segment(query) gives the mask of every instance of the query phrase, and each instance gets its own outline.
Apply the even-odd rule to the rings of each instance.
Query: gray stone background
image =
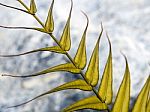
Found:
[[[97,38],[100,31],[100,23],[102,20],[105,30],[109,34],[113,49],[113,64],[114,72],[113,70],[114,84],[114,96],[117,94],[118,88],[122,80],[125,67],[125,62],[123,57],[120,52],[121,50],[127,56],[131,73],[131,78],[132,82],[131,87],[131,96],[132,102],[134,101],[149,74],[150,68],[148,64],[150,61],[150,21],[150,1],[148,0],[77,0],[73,0],[74,4],[72,18],[71,22],[72,48],[69,52],[73,58],[75,54],[81,37],[86,24],[86,20],[81,11],[86,12],[90,20],[87,38],[87,47],[88,59],[89,59]],[[0,112],[59,112],[63,108],[72,103],[92,93],[88,92],[82,92],[78,90],[64,91],[48,95],[21,107],[5,110],[4,107],[20,103],[55,87],[65,82],[70,81],[74,79],[80,77],[77,75],[73,75],[69,73],[62,73],[59,72],[55,73],[51,73],[43,76],[25,79],[18,79],[7,77],[0,77]],[[51,38],[45,34],[40,33],[35,31],[23,30],[16,30],[0,29],[0,54],[14,54],[30,50],[47,46],[51,46],[55,44]],[[46,52],[40,52],[34,54],[13,58],[0,58],[0,74],[4,73],[20,75],[35,73],[35,72],[57,64],[65,62],[66,57],[57,54]],[[0,25],[13,26],[39,26],[32,16],[26,14],[18,11],[5,8],[0,5]],[[68,16],[70,5],[70,0],[55,0],[54,12],[55,24],[55,29],[54,34],[59,40],[63,28],[65,23]],[[108,43],[104,32],[102,39],[100,47],[100,74],[102,74],[104,66],[106,62],[107,57],[108,53]],[[48,9],[51,2],[51,0],[36,0],[38,7],[38,17],[44,22],[46,18]],[[3,3],[22,8],[22,6],[15,0],[0,0],[0,3]],[[29,0],[22,0],[28,4],[29,4]],[[87,111],[92,112],[92,109]]]

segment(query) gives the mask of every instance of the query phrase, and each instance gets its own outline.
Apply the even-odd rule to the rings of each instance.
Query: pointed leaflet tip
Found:
[[[108,35],[107,30],[106,32],[106,36],[109,43],[110,51],[112,51],[111,46],[111,42]]]
[[[68,51],[69,51],[71,47],[71,43],[70,30],[70,22],[71,16],[73,5],[73,1],[71,0],[71,6],[69,16],[68,18],[64,29],[60,40],[60,45],[63,50]]]
[[[112,109],[112,112],[129,112],[130,97],[130,73],[128,65],[127,59],[125,56],[126,63],[126,67],[123,79],[119,89],[117,95],[114,105]]]
[[[87,60],[86,51],[86,35],[89,21],[87,15],[84,13],[83,13],[85,16],[87,20],[87,24],[85,28],[84,32],[82,36],[82,38],[79,45],[77,52],[74,58],[75,63],[78,68],[83,69],[85,68]]]
[[[102,30],[96,44],[91,57],[90,60],[87,70],[85,74],[85,76],[88,82],[91,86],[96,86],[98,82],[99,78],[99,45],[100,39],[102,35],[103,29]]]
[[[73,8],[73,0],[71,0],[71,10],[70,8],[71,12],[70,10],[70,15],[71,17],[71,13]]]
[[[82,14],[83,13],[87,20],[87,24],[85,30],[86,31],[88,27],[89,23],[89,19],[87,15],[84,11],[81,10]]]
[[[112,85],[112,78],[113,80],[112,75],[112,71],[113,73],[112,68],[112,56],[111,47],[111,43],[107,34],[107,40],[108,38],[110,48],[109,51],[109,55],[105,66],[101,82],[99,89],[99,94],[104,102],[107,104],[110,104],[112,102],[113,92],[112,87],[113,83]]]
[[[47,33],[49,33],[53,32],[54,28],[54,25],[53,14],[52,15],[53,10],[54,0],[52,0],[52,1],[48,14],[47,19],[45,23],[45,29]]]
[[[103,25],[101,21],[101,31],[99,35],[98,41],[100,41],[100,39],[103,33]]]
[[[31,14],[35,14],[37,11],[35,0],[31,0],[30,5],[30,12]]]

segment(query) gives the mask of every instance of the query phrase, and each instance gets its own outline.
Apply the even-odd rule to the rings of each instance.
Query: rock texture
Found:
[[[133,99],[135,98],[142,87],[145,81],[148,76],[150,68],[149,69],[148,63],[150,63],[150,30],[149,32],[150,26],[150,6],[150,0],[128,0],[124,1],[120,0],[74,0],[74,5],[71,23],[71,33],[73,42],[71,51],[69,51],[72,57],[74,56],[81,37],[86,24],[85,18],[81,12],[81,10],[87,13],[90,19],[90,25],[88,30],[87,41],[87,47],[88,59],[90,56],[93,48],[95,44],[97,38],[100,31],[100,22],[102,21],[104,26],[108,33],[112,42],[113,52],[114,76],[114,97],[116,94],[119,86],[123,77],[124,70],[125,66],[125,62],[120,52],[121,50],[127,56],[130,68],[131,73],[132,87],[131,95]],[[17,104],[27,100],[48,90],[67,81],[73,80],[78,77],[68,73],[63,74],[58,72],[49,74],[43,76],[25,79],[18,79],[6,77],[0,77],[0,112],[57,112],[61,109],[73,102],[88,95],[89,93],[72,90],[73,91],[65,91],[48,95],[19,108],[8,109],[4,109],[4,107]],[[47,46],[51,46],[55,44],[51,38],[50,39],[48,35],[36,32],[37,31],[21,30],[16,30],[0,29],[0,54],[14,54],[30,50]],[[66,57],[52,53],[46,52],[41,52],[37,53],[24,56],[12,58],[0,58],[0,73],[4,73],[20,75],[30,74],[63,62],[67,61]],[[39,26],[37,22],[31,16],[21,12],[5,8],[0,5],[0,25],[13,26]],[[69,12],[70,4],[70,0],[55,0],[54,12],[55,24],[55,28],[54,35],[59,39],[61,34]],[[102,39],[100,47],[100,74],[102,74],[105,62],[107,58],[108,52],[108,43],[104,32]],[[36,0],[38,7],[38,15],[40,19],[44,22],[46,18],[48,9],[51,2],[50,0]],[[13,6],[22,7],[16,0],[0,0],[0,3],[8,4]],[[30,0],[23,0],[28,4]]]

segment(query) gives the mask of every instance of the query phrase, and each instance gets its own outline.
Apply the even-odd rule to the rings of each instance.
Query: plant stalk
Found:
[[[26,6],[27,5],[23,3],[22,0],[16,0],[22,4],[23,7],[24,5],[24,7],[27,11],[21,9],[6,5],[0,3],[0,5],[10,8],[15,9],[20,11],[25,12],[33,16],[42,27],[45,28],[45,26],[42,22],[35,14],[31,14],[30,11],[30,9]],[[93,86],[91,84],[89,85],[93,88],[92,89],[93,92],[102,103],[105,103],[100,96]],[[75,63],[73,59],[67,51],[65,51],[65,54],[67,57],[72,63],[76,68],[78,68]],[[59,42],[52,33],[46,33],[50,35],[49,36],[53,37],[52,38],[61,49],[63,50]],[[14,28],[16,27],[10,27],[0,26],[3,28],[11,28],[20,29],[18,28],[27,29],[31,29],[33,28],[19,27]],[[86,81],[87,84],[88,82],[82,70],[80,72],[81,77]],[[107,111],[110,112],[109,108],[108,107]]]

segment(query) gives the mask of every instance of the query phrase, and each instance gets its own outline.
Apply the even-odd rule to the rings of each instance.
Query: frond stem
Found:
[[[23,5],[27,11],[30,12],[30,10],[23,2],[22,0],[16,0],[21,3],[22,7]],[[30,13],[30,14],[31,14],[32,13]]]
[[[69,52],[66,52],[65,54],[68,58],[73,64],[76,68],[78,68],[75,63],[71,56],[67,53]],[[92,90],[100,100],[101,101],[104,103],[101,97],[100,96],[97,92],[92,85],[90,85],[92,88]],[[52,33],[49,34],[59,46],[61,48],[60,44],[59,43]],[[80,73],[82,77],[86,82],[87,84],[88,82],[85,76],[84,77],[84,73],[81,71]]]
[[[34,14],[33,16],[39,23],[44,29],[45,27],[45,26],[38,17]]]
[[[92,88],[93,93],[98,97],[101,102],[105,103],[95,89],[92,85],[90,85]],[[45,28],[45,26],[38,17],[34,14],[28,13],[33,16],[42,27]],[[75,63],[71,56],[70,55],[67,51],[65,51],[66,53],[65,54],[68,58],[74,65],[77,69],[78,68]],[[63,50],[59,42],[52,33],[48,33],[53,39],[59,47]],[[20,0],[16,0],[19,1],[27,10],[28,11],[30,12],[29,8]],[[87,79],[86,78],[84,75],[85,74],[81,71],[80,73],[83,79],[88,83]],[[111,110],[107,109],[108,112],[111,112],[109,111]]]

